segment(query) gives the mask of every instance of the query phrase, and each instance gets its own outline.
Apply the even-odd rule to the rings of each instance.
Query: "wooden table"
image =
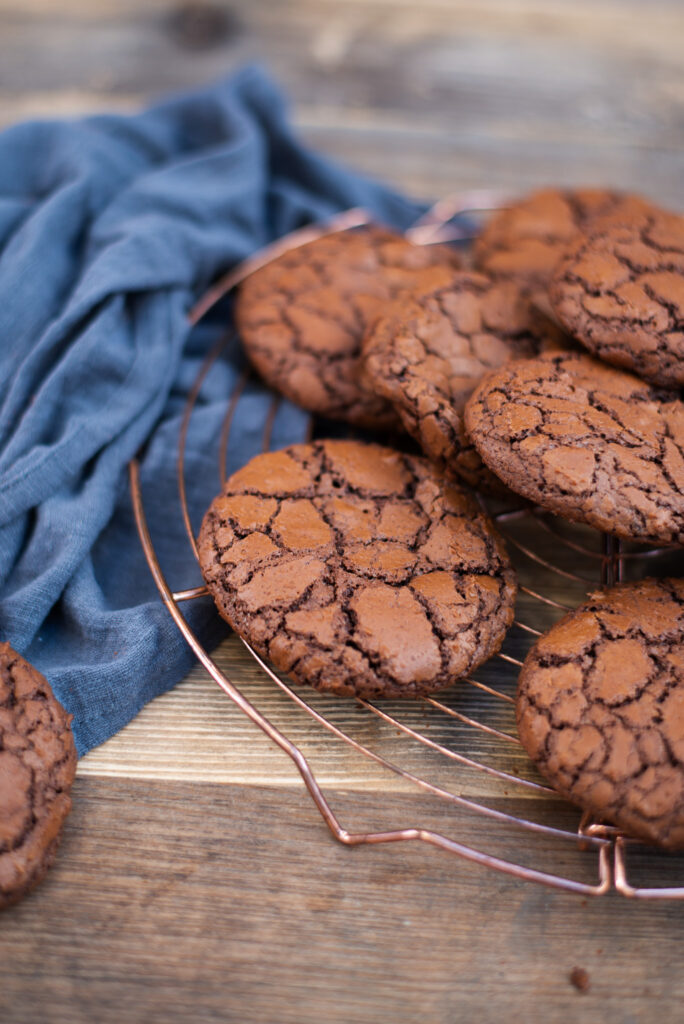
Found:
[[[82,760],[61,853],[46,882],[26,902],[3,914],[0,926],[0,1019],[3,1024],[222,1021],[304,1024],[329,1021],[426,1022],[577,1019],[619,1021],[680,1020],[684,983],[677,955],[684,930],[684,904],[631,902],[621,897],[581,898],[512,879],[418,845],[347,849],[332,840],[288,759],[265,740],[197,668],[177,689],[147,707],[127,729]],[[422,196],[495,185],[516,191],[546,182],[607,184],[635,189],[681,207],[684,175],[684,10],[679,0],[617,3],[610,0],[420,0],[236,0],[231,5],[177,7],[166,0],[0,0],[0,119],[4,124],[28,116],[136,109],[147,97],[207,80],[256,56],[263,59],[293,95],[295,120],[305,137],[320,149]],[[389,779],[364,760],[355,763],[301,725],[296,739],[316,755],[319,776],[334,807],[350,828],[443,823],[444,813],[400,780]],[[234,637],[217,654],[226,672],[277,717],[283,710]],[[486,848],[492,828],[463,821],[462,837]],[[574,966],[588,971],[590,987],[582,992],[569,981]],[[523,855],[524,841],[513,836],[508,855]]]

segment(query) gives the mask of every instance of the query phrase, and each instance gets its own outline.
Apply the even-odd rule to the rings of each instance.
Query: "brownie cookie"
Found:
[[[630,370],[658,385],[675,388],[684,385],[684,218],[651,207],[636,214],[626,223],[616,224],[609,218],[596,222],[587,236],[579,238],[570,248],[558,267],[550,287],[550,298],[558,318],[588,348],[603,360]]]
[[[257,456],[231,477],[206,514],[199,536],[200,566],[222,617],[262,655],[298,681],[337,695],[375,697],[419,696],[450,685],[497,651],[512,620],[516,588],[515,577],[500,537],[470,495],[444,480],[426,460],[377,446],[348,441],[319,441]]]
[[[511,363],[486,377],[471,396],[465,411],[466,428],[486,464],[513,490],[560,515],[621,536],[647,542],[673,544],[684,543],[684,405],[673,392],[660,391],[624,371],[610,367],[586,355],[570,353],[558,355],[549,353],[535,359]]]
[[[684,580],[668,579],[621,584],[591,595],[586,603],[568,614],[532,646],[518,679],[517,722],[521,742],[542,773],[560,793],[587,810],[634,835],[672,850],[684,847]]]
[[[526,289],[543,295],[555,268],[566,247],[594,218],[607,215],[618,219],[645,204],[640,198],[605,189],[557,189],[549,188],[534,192],[518,202],[492,215],[473,247],[474,263],[476,267],[494,277],[514,280]]]
[[[363,348],[364,370],[377,392],[391,402],[399,414],[406,430],[419,442],[425,453],[443,469],[458,475],[478,489],[496,493],[505,491],[500,481],[484,465],[464,429],[463,412],[467,398],[484,374],[513,358],[537,355],[542,350],[562,347],[563,336],[549,324],[542,329],[539,320],[514,282],[495,282],[480,274],[456,271],[449,280],[419,295],[395,301],[366,338]]]
[[[45,678],[6,643],[0,643],[0,908],[7,906],[20,898],[42,879],[55,857],[63,824],[71,808],[70,791],[76,768],[76,752],[70,726],[71,719],[53,695]]]
[[[254,273],[243,282],[236,301],[236,323],[249,358],[266,382],[302,407],[322,415],[370,427],[392,426],[397,421],[388,402],[364,389],[358,374],[362,337],[387,302],[437,266],[454,267],[460,262],[454,251],[445,246],[420,247],[383,228],[371,227],[329,234],[285,253]]]

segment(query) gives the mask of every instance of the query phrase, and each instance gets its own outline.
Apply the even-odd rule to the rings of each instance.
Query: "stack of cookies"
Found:
[[[420,247],[378,226],[327,235],[279,257],[247,278],[236,300],[236,321],[248,355],[268,384],[311,412],[365,428],[405,430],[422,448],[423,457],[359,441],[318,441],[258,457],[231,477],[204,517],[199,544],[202,571],[222,615],[257,651],[295,679],[330,693],[364,697],[424,695],[462,678],[498,650],[513,617],[516,581],[502,540],[467,488],[502,497],[513,492],[561,516],[631,540],[668,545],[684,543],[684,275],[684,219],[637,198],[605,190],[548,190],[494,215],[465,259],[446,246]],[[673,579],[622,585],[599,592],[540,639],[528,656],[518,685],[518,727],[525,748],[558,790],[599,816],[672,849],[684,842],[684,583]]]

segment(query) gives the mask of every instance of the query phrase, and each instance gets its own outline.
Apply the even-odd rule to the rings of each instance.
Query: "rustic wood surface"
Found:
[[[0,1019],[17,1024],[93,1024],[269,1021],[275,1024],[346,1024],[350,1022],[495,1022],[520,1019],[549,1022],[681,1020],[684,981],[676,952],[682,934],[681,907],[667,904],[646,907],[615,898],[585,900],[518,883],[462,863],[446,864],[441,854],[413,846],[349,850],[332,843],[307,797],[298,789],[85,778],[77,781],[75,805],[58,862],[41,888],[2,918]],[[375,799],[368,794],[335,794],[335,802],[362,822],[375,820]],[[386,816],[403,821],[417,812],[412,798],[396,794],[385,798]],[[575,966],[588,970],[590,988],[576,991],[568,977]]]
[[[583,899],[512,879],[418,844],[348,849],[333,841],[288,759],[259,733],[198,669],[173,691],[147,707],[129,727],[80,762],[73,809],[58,861],[43,886],[0,921],[0,1020],[3,1024],[216,1021],[307,1024],[322,1021],[495,1021],[524,1014],[531,1022],[576,1019],[623,1021],[680,1020],[684,984],[674,952],[683,935],[682,904],[631,902],[616,895]],[[545,182],[606,184],[634,188],[681,208],[684,204],[684,7],[679,0],[470,0],[237,0],[213,5],[150,0],[0,0],[0,125],[30,116],[62,116],[103,109],[134,110],[150,96],[204,82],[254,58],[263,59],[292,95],[294,119],[309,142],[336,157],[423,196],[491,185],[517,191]],[[223,670],[307,753],[343,826],[356,830],[421,824],[509,860],[594,882],[597,861],[568,842],[516,829],[428,795],[323,731],[264,679],[234,637],[216,653]],[[365,709],[306,694],[337,726],[406,770],[501,813],[552,821],[559,828],[576,828],[576,812],[524,786],[452,764]],[[516,743],[481,733],[419,702],[409,708],[385,707],[403,725],[531,782],[539,781]],[[469,686],[443,697],[447,707],[513,735],[511,706]],[[639,859],[639,878],[664,885],[684,881],[683,858]],[[515,669],[498,662],[477,676],[511,695]],[[546,579],[543,585],[572,603],[580,590]],[[589,989],[580,992],[569,979],[575,966],[588,971]],[[505,649],[514,657],[524,651],[524,633],[513,631]],[[538,605],[522,601],[521,618],[542,615]]]

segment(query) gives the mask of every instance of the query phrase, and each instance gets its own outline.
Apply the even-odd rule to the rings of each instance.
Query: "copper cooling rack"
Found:
[[[537,636],[599,585],[646,575],[684,574],[671,550],[645,549],[561,520],[531,506],[487,508],[506,540],[521,583],[515,621],[500,653],[469,678],[432,697],[409,701],[354,701],[358,714],[350,717],[347,702],[295,686],[277,674],[244,640],[243,644],[282,697],[281,714],[265,717],[246,683],[241,689],[222,672],[191,629],[182,611],[184,602],[207,597],[205,586],[172,592],[163,574],[147,524],[137,461],[130,464],[130,484],[136,523],[149,568],[169,613],[207,672],[242,712],[291,758],[319,812],[336,839],[348,846],[402,842],[421,842],[515,878],[585,895],[602,895],[613,889],[624,896],[649,899],[684,899],[684,886],[663,884],[664,880],[684,878],[684,859],[654,851],[610,826],[583,816],[545,784],[524,753],[515,731],[514,700],[517,675],[526,651]],[[317,779],[316,767],[287,733],[292,731],[293,713],[326,736],[326,745],[341,744],[405,786],[419,790],[432,805],[439,804],[445,830],[416,826],[361,832],[344,826]],[[406,233],[417,244],[469,238],[478,213],[502,205],[502,196],[476,192],[442,199]],[[324,226],[312,226],[289,235],[232,271],[207,292],[189,315],[193,325],[246,276],[284,250],[300,245],[325,232],[355,227],[368,221],[363,211],[351,209]],[[199,372],[185,408],[178,446],[179,508],[195,558],[198,550],[186,498],[185,444],[192,417],[208,375],[234,337],[229,331],[208,355]],[[232,421],[247,379],[245,374],[228,401],[221,435],[217,440],[217,490],[224,484]],[[263,430],[263,449],[268,450],[279,399],[274,397]]]

